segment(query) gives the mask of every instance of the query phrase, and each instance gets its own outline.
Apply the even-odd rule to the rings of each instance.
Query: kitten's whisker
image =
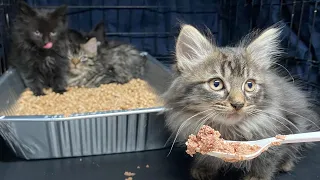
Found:
[[[215,118],[216,117],[220,114],[215,114],[215,112],[213,112],[208,115],[210,116],[207,116],[207,118],[203,120],[203,121],[199,123],[199,126],[198,124],[196,131],[198,129],[205,124],[206,124],[207,121],[213,117],[214,120]]]
[[[214,107],[213,109],[220,112],[229,113],[231,111],[224,109],[216,108]]]
[[[272,63],[277,65],[281,67],[288,73],[291,78],[293,83],[294,83],[294,79],[289,70],[280,64],[275,62],[272,62]]]
[[[209,106],[201,105],[197,105],[193,104],[185,105],[185,103],[183,102],[177,102],[175,103],[171,103],[171,105],[175,105],[175,106],[183,108],[181,110],[181,111],[185,110],[187,108],[192,107],[193,110],[195,106],[198,108],[202,108],[207,109],[208,107]],[[193,96],[196,97],[203,97],[201,96]],[[187,99],[189,98],[184,98]]]
[[[293,114],[302,118],[308,121],[314,125],[319,129],[320,129],[320,127],[314,122],[312,120],[305,117],[294,112],[292,112],[288,110],[286,110],[276,106],[276,108],[281,109],[279,110],[285,111],[289,113]]]
[[[278,106],[276,106],[277,109],[287,112],[300,117],[308,121],[314,125],[318,128],[319,131],[320,129],[320,127],[313,121],[312,120],[305,117],[301,115],[291,111],[281,108]]]
[[[294,132],[288,127],[288,126],[284,124],[280,121],[273,117],[269,117],[271,116],[268,114],[264,114],[264,111],[260,110],[258,111],[260,111],[259,115],[263,115],[271,119],[272,120],[276,121],[281,124],[281,125],[285,127],[292,133]],[[280,130],[277,128],[278,127],[274,125],[276,128],[276,129]]]
[[[186,105],[188,106],[184,106],[181,110],[182,111],[184,111],[186,108],[192,106],[190,105]]]
[[[273,116],[280,118],[284,120],[294,127],[294,128],[298,130],[299,133],[300,131],[297,127],[297,126],[292,123],[292,122],[285,118],[281,116],[269,113],[268,113],[264,111],[262,111],[263,113]],[[290,128],[282,123],[280,124],[282,124],[288,128],[289,129],[290,129],[290,130],[293,135],[293,132]],[[280,123],[281,121],[276,120]],[[271,118],[273,117],[268,116]]]
[[[211,121],[216,120],[214,119],[220,115],[220,113],[219,113],[214,116],[212,116],[205,121],[204,124],[206,124],[209,120],[213,120]]]
[[[240,133],[238,128],[234,128],[233,130],[236,134],[237,135],[240,137],[244,137],[241,132]]]
[[[228,107],[226,106],[218,105],[214,105],[213,107],[221,108],[224,109]]]
[[[207,118],[201,123],[199,124],[200,126],[199,127],[203,126],[205,124],[210,120],[214,121],[213,120],[217,117],[220,115],[218,114],[220,113],[216,114],[214,113],[215,112],[211,113],[211,116]]]
[[[213,109],[208,109],[203,111],[202,111],[198,113],[197,113],[186,120],[181,124],[177,132],[171,147],[168,155],[169,156],[172,151],[174,145],[177,139],[177,138],[181,131],[188,122],[189,124],[189,120],[190,120],[195,117],[201,114],[209,111]]]
[[[214,109],[212,110],[218,111],[222,113],[229,113],[230,111],[218,109]]]
[[[264,115],[262,110],[260,113],[258,111],[256,115],[262,115],[272,119],[273,120],[274,120],[278,122],[288,129],[290,131],[292,132],[290,133],[293,133],[291,129],[287,126],[281,122],[280,122],[276,119],[265,114]],[[277,125],[272,124],[275,128],[276,129],[280,132],[282,131],[276,126]],[[276,135],[280,133],[276,133],[274,130],[271,129],[275,134]]]
[[[261,125],[255,126],[256,125],[253,125],[251,126],[252,122],[248,121],[245,122],[250,126],[250,128],[256,130],[253,132],[260,134],[264,133],[260,131],[265,130],[266,130],[267,127],[268,129],[269,130],[270,130],[274,132],[274,135],[278,134],[273,130],[275,129],[271,128],[268,127],[269,126],[262,125],[263,126],[261,129]],[[263,115],[269,118],[271,118],[263,114],[259,114],[258,112],[258,115]],[[256,124],[254,121],[253,124]],[[271,125],[275,126],[274,124]]]
[[[180,126],[177,132],[173,142],[171,146],[170,150],[167,156],[169,156],[171,153],[174,145],[179,134],[182,129],[188,122],[189,121],[184,121]]]
[[[210,113],[198,120],[200,122],[198,126],[194,129],[195,132],[200,128],[203,120],[205,119],[205,120],[209,118],[210,118],[211,115],[215,113],[214,112],[210,112]]]

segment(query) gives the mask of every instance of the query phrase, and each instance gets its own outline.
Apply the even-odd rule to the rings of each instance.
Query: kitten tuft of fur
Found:
[[[26,86],[32,90],[35,96],[44,95],[43,88],[51,87],[55,93],[62,93],[66,91],[66,75],[68,71],[67,49],[68,45],[67,36],[67,21],[65,16],[67,8],[66,6],[61,6],[54,10],[33,9],[24,2],[20,0],[19,5],[18,13],[13,25],[11,51],[9,63],[18,70]]]
[[[174,139],[181,143],[185,142],[190,134],[196,134],[202,125],[208,125],[219,131],[223,139],[245,141],[256,140],[275,136],[279,134],[288,134],[314,131],[319,130],[318,115],[312,110],[313,106],[308,100],[305,94],[296,86],[285,78],[278,75],[275,71],[274,65],[281,52],[279,48],[279,38],[282,28],[278,26],[273,26],[260,33],[254,32],[245,37],[236,47],[218,47],[195,28],[189,25],[183,25],[176,44],[176,75],[168,90],[163,95],[167,114],[166,124],[173,134]],[[270,148],[258,157],[252,160],[234,163],[229,163],[214,157],[197,154],[191,173],[194,178],[201,180],[214,178],[219,170],[233,167],[242,169],[248,173],[244,179],[271,180],[276,172],[291,170],[297,161],[300,150],[307,144],[289,144]]]
[[[142,56],[138,50],[131,45],[127,44],[118,43],[111,41],[105,41],[104,34],[104,23],[100,23],[88,33],[81,33],[74,30],[69,30],[69,37],[72,44],[74,44],[74,48],[69,51],[69,58],[71,70],[70,70],[68,82],[69,86],[99,87],[100,84],[117,83],[123,84],[128,82],[134,78],[141,78],[144,73],[144,69],[146,61],[146,57]],[[76,62],[76,65],[73,63]]]

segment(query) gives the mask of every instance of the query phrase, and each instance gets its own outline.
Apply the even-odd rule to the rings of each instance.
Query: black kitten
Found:
[[[37,10],[32,8],[22,1],[19,4],[18,14],[13,25],[11,54],[10,59],[10,64],[18,70],[27,87],[29,87],[35,96],[44,95],[43,88],[52,88],[55,93],[64,93],[66,90],[66,75],[68,71],[67,48],[67,23],[66,16],[67,6],[62,6],[54,10],[42,10],[44,9]]]

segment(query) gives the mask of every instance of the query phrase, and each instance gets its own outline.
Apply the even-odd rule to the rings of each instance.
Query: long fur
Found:
[[[100,61],[97,60],[97,53],[98,43],[96,38],[92,38],[82,44],[72,43],[69,48],[68,54],[69,64],[69,71],[67,79],[68,86],[73,87],[73,86],[84,87],[98,87],[101,83],[102,79],[107,75],[104,72],[104,68]],[[75,34],[75,32],[72,33]]]
[[[99,87],[102,84],[115,83],[119,83],[121,84],[129,82],[132,78],[141,78],[143,75],[146,61],[146,57],[142,56],[138,50],[131,45],[112,41],[106,41],[104,38],[104,23],[99,23],[91,32],[87,33],[81,33],[73,30],[69,32],[69,37],[71,42],[77,46],[73,52],[69,53],[69,58],[70,62],[73,57],[89,57],[88,51],[87,51],[82,47],[79,48],[80,45],[86,44],[88,40],[94,38],[98,39],[96,45],[98,48],[95,56],[91,56],[91,58],[82,63],[75,66],[71,64],[71,70],[68,77],[69,85],[72,86]]]
[[[11,53],[9,63],[17,69],[24,81],[25,85],[33,91],[34,95],[44,95],[43,88],[51,87],[55,93],[62,93],[66,91],[66,75],[68,71],[67,50],[67,21],[65,16],[66,10],[66,6],[62,6],[54,10],[38,10],[30,8],[25,2],[20,1],[18,14],[13,25]],[[47,42],[52,42],[54,46],[50,49],[44,49],[43,47]],[[39,35],[35,35],[37,31]]]
[[[275,136],[279,134],[288,134],[314,131],[319,130],[318,115],[312,110],[312,105],[305,94],[296,86],[286,78],[279,76],[272,67],[281,51],[279,51],[279,37],[282,27],[272,27],[256,35],[249,35],[237,47],[217,47],[212,43],[196,29],[189,25],[184,25],[177,40],[176,55],[178,73],[167,91],[163,96],[167,110],[166,124],[173,135],[173,140],[184,144],[190,134],[196,134],[202,125],[209,125],[221,133],[222,138],[229,140],[256,140]],[[299,158],[300,150],[307,144],[291,144],[270,148],[255,159],[236,163],[229,163],[213,157],[202,155],[196,156],[194,166],[191,172],[194,179],[209,179],[216,175],[218,170],[232,167],[239,168],[247,172],[246,179],[269,180],[273,178],[275,173],[279,171],[290,171]],[[230,92],[241,92],[245,99],[244,107],[233,116],[229,116],[236,111],[231,107],[232,100]],[[210,81],[216,78],[222,79],[224,88],[216,92],[210,88]],[[244,92],[244,85],[248,79],[253,79],[256,85],[254,92]]]

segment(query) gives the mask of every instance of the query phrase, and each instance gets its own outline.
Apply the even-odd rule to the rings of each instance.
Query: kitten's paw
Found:
[[[45,96],[46,94],[45,93],[41,91],[42,92],[33,92],[34,96]]]
[[[191,177],[192,175],[193,179],[198,180],[211,180],[213,179],[215,174],[211,171],[210,172],[208,168],[199,167],[197,168],[192,168],[191,171]]]
[[[292,171],[295,166],[294,162],[290,160],[286,162],[280,166],[280,170],[284,172],[287,172]]]
[[[61,94],[65,93],[66,92],[68,91],[65,89],[54,89],[53,91],[56,93]]]
[[[272,178],[271,177],[267,177],[263,178],[254,176],[250,174],[246,175],[243,179],[244,180],[271,180]]]

